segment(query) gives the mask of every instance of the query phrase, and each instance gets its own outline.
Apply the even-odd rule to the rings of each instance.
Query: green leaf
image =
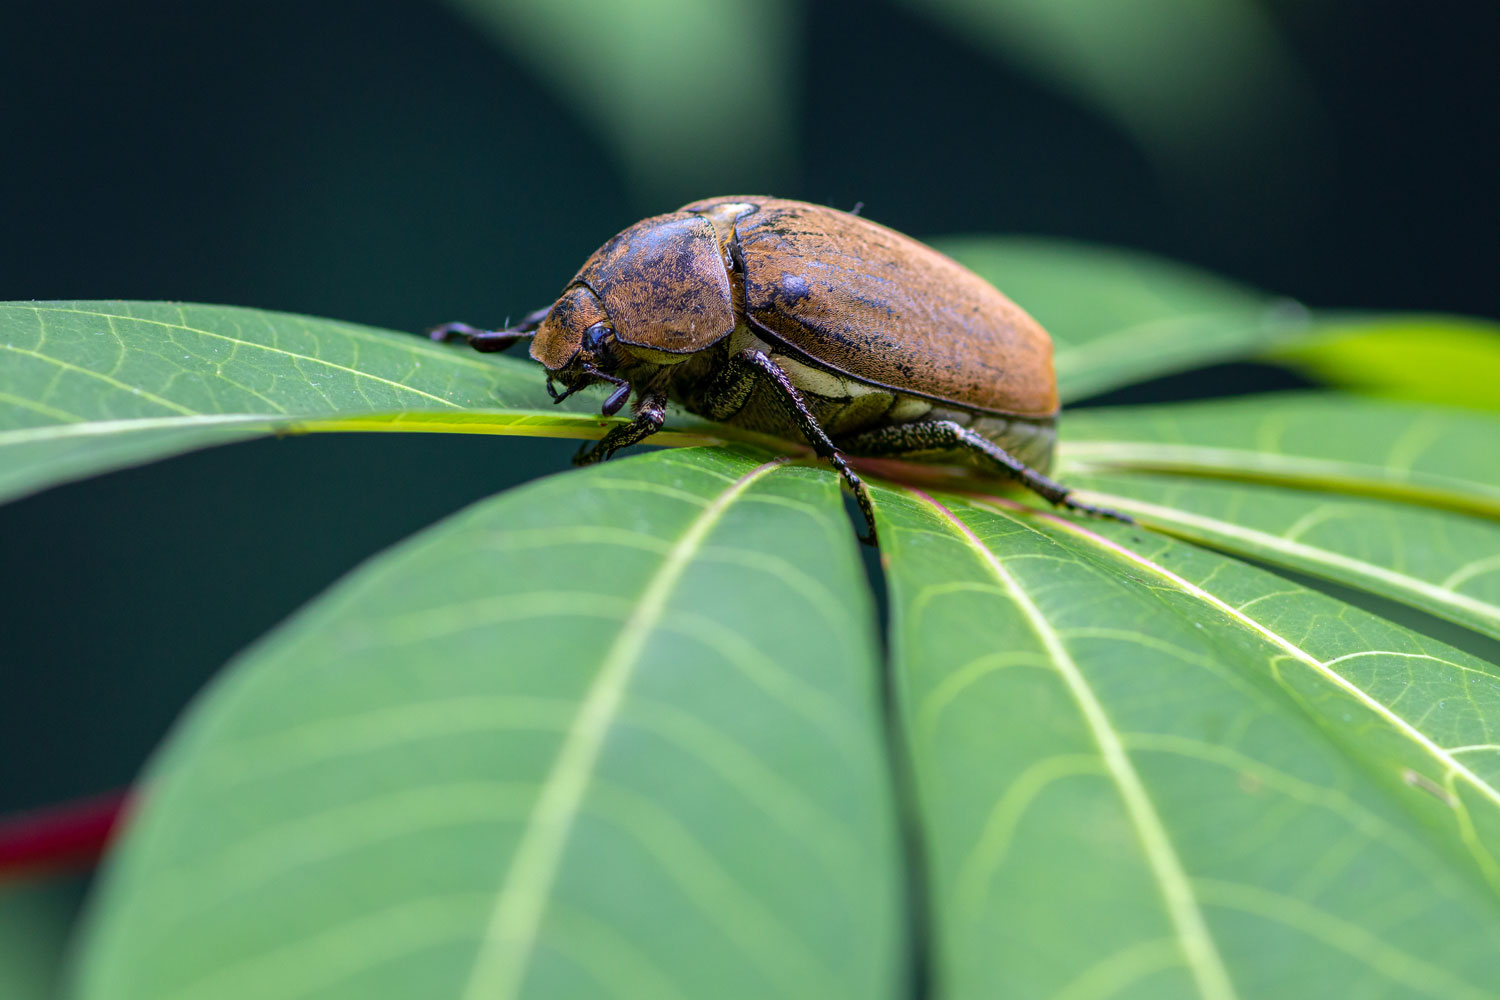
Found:
[[[268,434],[329,430],[412,429],[598,437],[612,422],[599,419],[597,400],[574,397],[562,413],[551,405],[539,367],[517,358],[485,357],[458,347],[445,347],[418,337],[329,320],[239,308],[163,303],[57,302],[0,304],[0,498],[12,498],[69,480],[202,447]],[[475,415],[474,408],[504,412]]]
[[[1276,348],[1271,354],[1272,360],[1301,369],[1330,384],[1375,395],[1492,411],[1500,407],[1500,325],[1488,321],[1446,316],[1383,316],[1330,322],[1320,325],[1317,335]]]
[[[1260,353],[1269,345],[1297,337],[1308,323],[1302,308],[1181,264],[1138,252],[1036,238],[949,237],[933,244],[992,283],[1034,316],[1053,335],[1059,390],[1066,403],[1139,380]]]
[[[1500,974],[1500,748],[1490,727],[1500,715],[1500,669],[1235,560],[1121,525],[1080,523],[1013,504],[880,491],[876,509],[888,556],[894,669],[927,849],[938,976],[948,1000],[998,996],[1263,997],[1493,997]]]
[[[80,995],[87,998],[446,997],[894,997],[902,979],[900,872],[884,744],[872,607],[835,481],[827,472],[702,450],[658,452],[540,481],[470,508],[365,566],[228,669],[150,771],[145,802],[112,862],[84,953]]]
[[[1333,580],[1419,608],[1500,639],[1500,524],[1488,519],[1380,500],[1341,496],[1255,484],[1212,482],[1180,476],[1074,476],[1068,485],[1080,488],[1080,498],[1127,512],[1145,525],[1236,554]]]
[[[1500,514],[1500,419],[1487,414],[1326,394],[1286,394],[1163,406],[1075,411],[1063,417],[1060,476],[1122,470],[1174,473],[1320,489],[1354,495],[1377,496],[1495,518]]]

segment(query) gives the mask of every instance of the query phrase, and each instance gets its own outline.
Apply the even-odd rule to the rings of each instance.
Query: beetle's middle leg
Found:
[[[586,465],[605,460],[621,449],[639,442],[660,430],[665,421],[666,397],[660,393],[648,393],[638,397],[633,407],[634,419],[631,423],[613,427],[601,440],[583,446],[573,459],[574,465]]]
[[[904,454],[927,451],[964,450],[979,457],[1054,505],[1092,515],[1133,523],[1131,518],[1114,510],[1085,504],[1072,499],[1070,489],[1031,468],[996,444],[970,429],[948,419],[889,426],[854,436],[845,442],[851,453],[864,456],[900,458]]]
[[[705,397],[706,415],[713,419],[721,420],[731,416],[741,408],[757,384],[768,383],[776,390],[773,395],[819,456],[829,462],[850,487],[866,521],[867,533],[861,540],[872,545],[876,539],[876,529],[872,506],[864,485],[827,434],[786,372],[761,351],[748,349],[732,356],[710,385]]]

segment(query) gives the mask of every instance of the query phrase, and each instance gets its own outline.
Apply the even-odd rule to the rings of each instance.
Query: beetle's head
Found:
[[[615,332],[607,314],[593,292],[583,285],[575,283],[560,297],[537,329],[530,348],[530,355],[548,369],[548,389],[557,402],[588,386],[600,382],[612,384],[616,388],[603,405],[604,415],[614,415],[629,396],[630,384],[615,374],[621,362],[615,350]],[[559,393],[551,388],[554,380],[562,384],[566,391]]]

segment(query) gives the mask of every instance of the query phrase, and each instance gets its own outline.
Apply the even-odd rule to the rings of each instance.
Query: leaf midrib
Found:
[[[1212,1000],[1234,1000],[1236,993],[1199,908],[1191,884],[1163,824],[1111,721],[1059,636],[1023,588],[964,522],[931,496],[914,489],[912,493],[931,506],[977,555],[993,577],[1005,588],[1039,638],[1081,712],[1140,841],[1200,996]]]
[[[1450,774],[1461,778],[1494,805],[1500,808],[1500,791],[1455,759],[1452,754],[1376,698],[1332,668],[1333,661],[1324,662],[1269,627],[1161,565],[1068,519],[1045,512],[1027,509],[1027,513],[1038,516],[1162,578],[1184,593],[1212,606],[1244,627],[1251,630],[1355,699],[1423,749]],[[1356,655],[1368,655],[1388,652],[1380,650],[1365,650]],[[997,503],[1006,503],[996,498]]]
[[[665,612],[667,602],[699,547],[730,506],[754,481],[783,463],[775,461],[758,466],[739,478],[706,507],[671,548],[608,651],[584,698],[543,785],[491,910],[462,996],[467,1000],[508,1000],[518,995],[557,871],[607,734],[654,625]]]
[[[1165,473],[1209,479],[1259,483],[1328,491],[1356,496],[1388,498],[1419,505],[1491,518],[1500,518],[1500,490],[1483,482],[1421,471],[1400,472],[1377,464],[1222,447],[1100,439],[1068,442],[1060,449],[1064,476],[1120,472]]]
[[[1491,630],[1500,630],[1500,606],[1422,579],[1322,548],[1222,520],[1125,496],[1093,490],[1078,490],[1079,496],[1106,506],[1145,516],[1160,522],[1159,529],[1168,530],[1174,525],[1180,525],[1241,542],[1247,546],[1258,545],[1286,556],[1303,559],[1316,564],[1359,574],[1406,592],[1415,597],[1484,619],[1488,622]]]
[[[201,336],[221,340],[237,346],[261,350],[293,360],[322,365],[355,377],[368,379],[401,391],[408,392],[452,408],[464,408],[460,404],[409,385],[312,355],[308,355],[210,330],[143,317],[95,312],[69,308],[47,307],[47,312],[74,314],[94,317],[110,321],[112,330],[114,320],[120,319],[189,332]],[[11,349],[83,373],[102,378],[123,388],[132,388],[101,373],[76,366],[47,354],[11,347]],[[178,409],[186,415],[200,415],[140,389],[132,389],[133,394],[141,395],[168,406]],[[34,307],[40,318],[42,307]]]

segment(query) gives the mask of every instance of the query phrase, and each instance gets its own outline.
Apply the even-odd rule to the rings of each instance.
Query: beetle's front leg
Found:
[[[483,330],[464,323],[452,322],[430,328],[425,332],[432,339],[441,343],[462,339],[477,351],[486,352],[503,351],[523,339],[530,339],[553,308],[549,306],[527,314],[516,326],[498,330]]]
[[[462,323],[448,323],[427,329],[428,336],[434,341],[445,342],[461,339],[474,349],[481,352],[493,352],[504,351],[519,341],[533,337],[535,332],[517,329],[485,330]]]
[[[601,440],[583,446],[572,460],[575,465],[585,465],[609,459],[618,450],[637,443],[660,430],[665,421],[666,397],[660,393],[649,393],[639,397],[633,407],[634,419],[631,423],[614,427]]]
[[[876,529],[872,506],[866,489],[827,434],[786,372],[762,352],[753,349],[742,351],[732,357],[710,385],[704,401],[709,418],[721,420],[731,416],[743,406],[757,383],[765,382],[775,389],[773,395],[819,456],[827,460],[850,487],[866,521],[867,534],[860,539],[867,544],[876,544]]]

